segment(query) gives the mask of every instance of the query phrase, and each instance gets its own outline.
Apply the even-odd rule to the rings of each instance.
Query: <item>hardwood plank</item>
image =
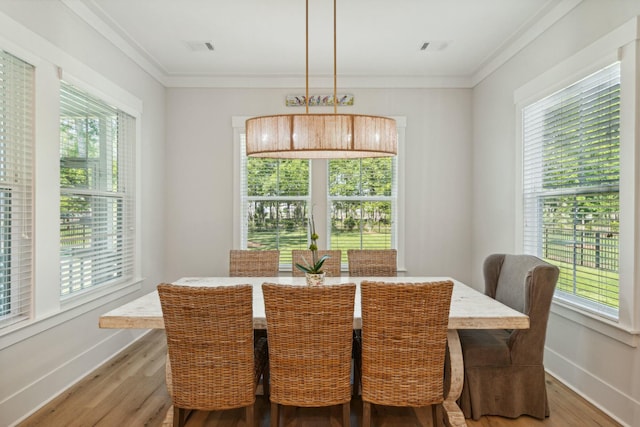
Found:
[[[164,382],[164,360],[166,353],[164,330],[154,330],[136,342],[46,405],[26,420],[19,426],[62,426],[66,427],[107,426],[139,426],[160,427],[171,404]],[[543,421],[524,416],[514,420],[498,417],[484,417],[477,421],[467,420],[468,427],[616,427],[620,425],[580,397],[551,376],[547,376],[547,387],[552,415]],[[373,405],[372,420],[377,427],[431,427],[431,413],[429,408],[408,409],[404,408],[382,407]],[[283,427],[327,427],[340,426],[341,408],[337,406],[329,408],[285,408]],[[190,417],[187,427],[246,427],[243,408],[226,411],[209,413],[197,411]],[[258,395],[256,399],[255,416],[259,427],[268,427],[270,419],[270,404],[264,397]],[[355,397],[351,403],[351,426],[360,426],[362,415],[362,401]]]

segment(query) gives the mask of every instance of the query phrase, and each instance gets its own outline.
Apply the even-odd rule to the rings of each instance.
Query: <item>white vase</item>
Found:
[[[316,286],[324,284],[325,274],[324,272],[322,273],[316,273],[318,274],[310,273],[305,273],[305,274],[307,285],[312,286]]]

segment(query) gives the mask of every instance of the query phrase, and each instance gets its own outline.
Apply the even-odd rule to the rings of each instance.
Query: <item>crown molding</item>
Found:
[[[193,88],[197,87],[240,88],[292,88],[305,86],[305,75],[292,76],[258,75],[243,76],[239,75],[233,76],[197,75],[199,76],[178,75],[166,77],[166,87]],[[338,76],[338,88],[471,88],[472,84],[470,78],[464,76],[458,77],[401,76]],[[333,89],[333,76],[314,76],[312,85],[313,89]]]
[[[59,0],[65,5],[165,87],[192,88],[196,87],[225,88],[286,88],[303,86],[304,76],[280,75],[207,75],[169,74],[136,44],[105,22],[106,18],[98,13],[99,7],[92,2],[95,8],[89,8],[82,0]],[[545,13],[529,28],[514,37],[483,62],[479,69],[467,76],[339,76],[339,86],[351,88],[473,88],[533,41],[584,0],[561,0],[558,4]],[[332,77],[314,77],[314,88],[333,88]],[[549,5],[555,3],[550,0]]]
[[[85,3],[79,0],[59,0],[69,9],[83,20],[91,27],[105,38],[132,60],[161,84],[166,86],[166,72],[156,62],[151,60],[147,55],[142,53],[142,48],[134,45],[132,41],[124,37],[105,22],[104,18],[100,16],[93,10],[87,7]],[[99,9],[97,5],[94,8]]]
[[[499,68],[542,34],[584,0],[561,0],[558,4],[549,11],[545,13],[529,28],[520,34],[518,34],[509,42],[499,48],[491,57],[484,61],[480,67],[471,77],[472,86],[475,86]]]

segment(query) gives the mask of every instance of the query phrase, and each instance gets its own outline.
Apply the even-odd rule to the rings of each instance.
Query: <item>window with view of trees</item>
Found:
[[[329,160],[328,198],[330,202],[331,224],[331,249],[341,249],[346,263],[346,249],[388,249],[393,248],[393,214],[396,197],[394,173],[394,159],[388,157],[376,158],[333,160]]]
[[[310,182],[310,160],[300,160],[257,158],[247,158],[245,152],[243,134],[242,153],[243,174],[242,193],[242,217],[246,219],[242,239],[248,250],[257,250],[280,249],[280,264],[291,264],[291,249],[305,249],[307,245],[307,220],[311,203]]]
[[[277,249],[281,251],[280,262],[283,267],[291,266],[291,250],[308,248],[308,235],[307,222],[313,206],[316,224],[326,224],[328,236],[320,236],[319,249],[338,249],[343,251],[342,263],[347,263],[347,249],[377,249],[396,248],[395,225],[397,213],[396,203],[397,193],[396,158],[381,158],[326,160],[303,160],[248,158],[245,151],[245,134],[240,133],[240,162],[241,244],[245,249],[256,250]],[[318,209],[319,205],[327,209]]]
[[[556,291],[556,297],[617,319],[619,304],[618,256],[619,252],[619,222],[620,200],[619,196],[620,152],[619,129],[620,123],[620,65],[616,63],[524,108],[523,113],[523,142],[524,250],[559,266],[561,272]]]
[[[33,178],[34,104],[34,67],[18,58],[0,49],[0,327],[5,327],[27,319],[31,314],[32,284],[32,266]]]
[[[60,140],[60,253],[61,296],[68,296],[99,285],[119,283],[132,279],[134,271],[135,217],[134,182],[135,118],[84,91],[62,81],[61,85]]]

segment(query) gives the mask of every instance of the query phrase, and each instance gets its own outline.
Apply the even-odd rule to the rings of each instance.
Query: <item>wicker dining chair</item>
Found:
[[[361,250],[348,250],[347,254],[348,258],[348,264],[349,276],[354,277],[374,276],[381,277],[392,277],[397,276],[397,251],[393,249],[378,250],[365,249]]]
[[[322,407],[342,405],[342,425],[349,426],[351,390],[350,374],[351,370],[353,317],[356,287],[354,283],[314,287],[283,285],[266,283],[262,285],[266,313],[269,347],[271,417],[271,427],[279,426],[279,409],[280,405],[303,407]]]
[[[265,370],[268,362],[267,342],[264,338],[254,346],[252,295],[253,288],[249,285],[210,287],[196,287],[160,284],[158,288],[165,326],[168,352],[166,374],[167,386],[174,408],[173,426],[184,426],[189,410],[217,411],[245,407],[246,425],[255,425],[254,410],[256,383]]]
[[[329,258],[326,259],[323,265],[322,269],[327,277],[341,277],[341,250],[317,250],[319,258],[325,255],[329,255]],[[310,265],[312,262],[312,252],[309,250],[292,250],[292,277],[304,276],[306,272],[299,270],[296,266],[296,264],[306,265],[304,261],[305,259]]]
[[[453,286],[451,281],[416,283],[391,283],[362,281],[361,286],[362,326],[361,353],[363,417],[363,427],[369,427],[371,423],[371,405],[410,407],[421,407],[431,405],[434,426],[442,424],[442,403],[444,399],[444,384],[445,360],[450,303]]]
[[[279,250],[230,250],[229,265],[229,276],[234,277],[274,277],[278,276],[279,268]]]
[[[394,249],[380,249],[376,250],[370,249],[362,249],[358,250],[352,249],[347,251],[349,277],[393,277],[397,276],[397,251]],[[359,363],[354,363],[354,396],[359,394],[359,387],[361,383],[361,375]],[[360,358],[360,347],[359,343],[360,339],[360,331],[354,331],[354,362],[357,362]]]

